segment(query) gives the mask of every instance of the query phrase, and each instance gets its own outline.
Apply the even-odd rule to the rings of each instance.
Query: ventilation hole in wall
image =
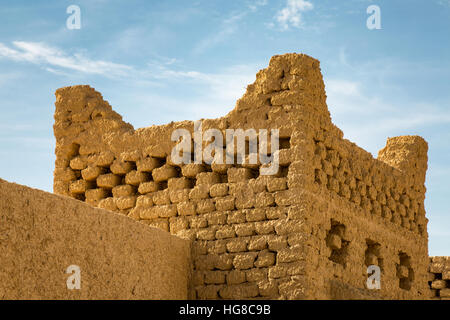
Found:
[[[286,177],[288,176],[289,166],[280,166],[279,171],[279,176],[282,177]]]
[[[435,279],[438,280],[442,280],[442,274],[440,273],[436,274],[435,275]]]
[[[77,194],[73,195],[74,198],[81,201],[85,201],[86,198],[84,193],[80,194]]]
[[[68,155],[67,155],[69,159],[70,160],[80,155],[79,154],[80,145],[76,143],[74,143],[70,146],[69,150]]]
[[[159,190],[163,190],[168,188],[168,182],[166,181],[161,181],[158,183],[159,189]]]
[[[412,283],[414,279],[414,272],[411,266],[411,261],[410,256],[403,252],[399,252],[399,264],[396,264],[397,272],[397,276],[399,280],[399,287],[404,290],[411,290]]]
[[[383,260],[380,253],[381,245],[377,242],[370,239],[366,239],[366,243],[367,247],[365,253],[365,265],[367,266],[374,265],[379,266],[382,271],[383,269]]]
[[[260,173],[259,169],[251,169],[250,172],[251,170],[251,174],[252,178],[257,179],[259,177]]]
[[[292,138],[288,137],[284,137],[279,139],[279,145],[280,149],[289,149],[290,147],[290,139]]]
[[[74,170],[75,175],[77,179],[80,179],[81,177],[81,170]]]
[[[228,183],[228,175],[226,174],[220,174],[220,179],[221,183]]]
[[[347,261],[349,241],[345,240],[345,225],[331,219],[331,228],[328,232],[325,240],[327,245],[331,250],[331,254],[329,260],[341,265],[346,266],[346,261]]]

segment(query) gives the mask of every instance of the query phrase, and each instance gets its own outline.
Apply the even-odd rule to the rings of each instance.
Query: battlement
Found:
[[[257,73],[256,79],[230,113],[221,118],[202,120],[202,130],[217,129],[225,134],[226,129],[279,129],[279,150],[270,150],[279,156],[279,167],[275,175],[261,175],[262,164],[208,164],[202,163],[176,164],[170,156],[177,143],[170,138],[175,129],[185,129],[194,135],[194,121],[185,121],[137,129],[126,123],[96,91],[88,86],[65,87],[56,91],[55,116],[56,157],[54,177],[54,192],[72,197],[102,208],[121,213],[147,224],[192,240],[194,269],[191,287],[191,298],[205,299],[230,298],[313,299],[365,298],[426,299],[435,294],[428,288],[428,238],[424,204],[427,163],[427,143],[420,136],[391,137],[376,159],[369,153],[344,138],[342,131],[333,124],[326,103],[325,88],[318,61],[303,54],[287,54],[272,57],[269,67]],[[366,286],[368,265],[380,266],[381,272],[381,290],[368,290]]]

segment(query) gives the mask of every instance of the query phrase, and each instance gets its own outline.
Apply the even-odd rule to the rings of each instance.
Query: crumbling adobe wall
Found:
[[[155,228],[148,228],[124,216],[93,207],[70,198],[49,193],[0,180],[0,299],[183,299],[187,299],[190,268],[190,246],[189,242]],[[70,265],[80,266],[80,289],[68,289],[67,282],[70,275],[65,272]]]
[[[169,159],[174,143],[171,139],[172,130],[183,128],[193,133],[194,122],[186,121],[134,130],[116,114],[98,92],[88,86],[67,87],[57,90],[54,132],[57,141],[54,183],[54,191],[87,202],[92,205],[121,213],[140,221],[192,240],[194,265],[191,297],[200,299],[237,298],[307,299],[372,298],[414,299],[427,298],[432,294],[428,286],[427,222],[423,203],[425,195],[424,183],[427,164],[427,144],[422,138],[413,136],[391,138],[377,159],[343,137],[343,132],[333,125],[326,103],[325,89],[318,61],[301,53],[272,57],[268,68],[261,71],[231,112],[223,118],[203,120],[203,129],[276,129],[280,130],[279,170],[275,175],[265,176],[260,174],[261,165],[188,164],[179,166]],[[366,290],[367,265],[381,266],[381,290]]]
[[[450,256],[444,257],[430,257],[429,276],[429,284],[432,290],[432,299],[445,300],[450,300]]]

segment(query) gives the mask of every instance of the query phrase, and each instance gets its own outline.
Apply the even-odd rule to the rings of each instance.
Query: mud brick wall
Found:
[[[193,272],[191,284],[191,298],[205,299],[252,298],[290,299],[389,298],[427,298],[433,294],[428,285],[427,221],[423,203],[425,195],[424,183],[427,166],[427,144],[421,137],[413,136],[390,138],[377,159],[343,137],[343,132],[333,124],[327,107],[325,89],[318,61],[300,53],[272,57],[268,68],[260,71],[234,109],[223,118],[203,120],[203,131],[210,129],[280,129],[279,171],[273,176],[260,175],[260,165],[187,164],[178,166],[169,158],[175,143],[170,140],[173,130],[182,128],[193,132],[193,121],[186,121],[137,129],[124,122],[98,92],[88,86],[65,87],[57,90],[54,131],[57,143],[54,182],[54,192],[67,195],[96,206],[121,213],[151,226],[155,226],[193,241]],[[381,269],[381,290],[366,290],[367,265],[378,265]]]
[[[0,300],[33,299],[62,299],[66,300],[95,299],[186,299],[188,295],[188,288],[190,272],[190,242],[154,228],[149,228],[124,216],[91,206],[67,197],[53,194],[0,180]],[[68,290],[67,283],[71,274],[65,272],[71,264],[80,267],[80,289]]]
[[[432,299],[450,300],[450,257],[430,257],[429,276],[429,284],[432,291]]]

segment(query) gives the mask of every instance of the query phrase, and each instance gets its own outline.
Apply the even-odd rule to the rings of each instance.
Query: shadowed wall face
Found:
[[[121,213],[140,221],[192,240],[194,269],[189,297],[203,299],[232,298],[314,299],[365,298],[423,299],[432,294],[428,286],[427,222],[424,206],[425,189],[424,182],[427,166],[427,143],[418,136],[395,137],[389,140],[377,159],[343,137],[343,133],[331,121],[326,102],[325,89],[318,61],[301,53],[272,57],[268,68],[259,71],[254,82],[229,114],[222,118],[203,120],[203,131],[212,128],[220,130],[225,137],[225,129],[278,129],[280,133],[279,151],[279,170],[272,176],[261,175],[261,165],[244,164],[177,164],[169,157],[176,142],[170,141],[174,129],[185,129],[193,133],[194,122],[186,121],[135,130],[121,119],[95,89],[85,86],[61,88],[56,93],[55,125],[56,153],[54,191],[86,202],[92,205]],[[381,269],[381,290],[366,290],[367,267],[373,265]]]
[[[190,273],[190,248],[188,242],[157,229],[147,227],[121,215],[95,208],[74,199],[52,194],[7,182],[0,179],[0,299],[187,299],[188,280]],[[71,266],[77,266],[79,273],[79,289],[75,286],[77,273]],[[68,280],[73,287],[68,288]]]

